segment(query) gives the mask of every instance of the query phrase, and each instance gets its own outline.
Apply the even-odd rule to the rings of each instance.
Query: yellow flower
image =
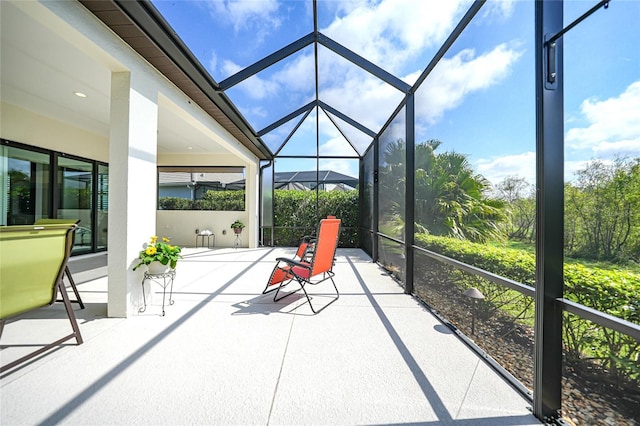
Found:
[[[143,265],[148,265],[153,261],[159,261],[169,265],[175,269],[177,262],[183,257],[180,255],[181,249],[178,245],[173,245],[169,244],[170,239],[165,237],[151,236],[150,239],[150,243],[144,244],[142,249],[139,253],[138,263],[134,266],[133,271]],[[157,241],[161,238],[161,242]]]

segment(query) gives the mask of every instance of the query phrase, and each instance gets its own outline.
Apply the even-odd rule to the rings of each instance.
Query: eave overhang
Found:
[[[85,7],[147,61],[196,103],[241,143],[261,160],[273,159],[271,152],[226,95],[220,90],[219,86],[174,32],[166,21],[149,1],[93,0],[79,0]]]

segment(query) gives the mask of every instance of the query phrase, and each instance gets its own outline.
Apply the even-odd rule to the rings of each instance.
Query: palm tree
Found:
[[[397,238],[402,238],[404,233],[405,177],[405,154],[406,148],[403,140],[400,139],[395,142],[390,142],[385,146],[382,158],[384,162],[379,170],[380,218],[381,222],[387,224],[383,227],[382,232]]]
[[[490,188],[490,183],[481,175],[475,174],[465,155],[453,151],[436,154],[435,150],[443,143],[438,140],[430,140],[416,145],[415,150],[415,218],[417,229],[435,235],[447,236],[476,241],[483,241],[502,238],[504,234],[502,228],[505,218],[503,202],[489,199],[485,195]],[[396,208],[403,205],[400,198],[404,192],[404,167],[400,167],[404,162],[403,152],[405,148],[404,141],[400,140],[388,145],[384,154],[385,164],[384,177],[381,181],[382,200],[386,200],[392,212]],[[402,169],[402,176],[398,176],[396,169]]]

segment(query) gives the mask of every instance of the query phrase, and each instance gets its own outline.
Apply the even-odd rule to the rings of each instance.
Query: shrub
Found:
[[[282,190],[276,190],[274,198],[275,235],[274,240],[274,246],[297,246],[299,239],[305,235],[313,235],[316,231],[319,219],[331,215],[341,218],[342,224],[339,245],[343,247],[358,247],[359,242],[358,235],[358,190],[342,191],[319,191],[316,202],[316,191]],[[236,191],[207,191],[202,199],[196,200],[174,197],[161,197],[158,202],[160,210],[205,210],[228,211],[243,211],[245,207],[245,190]]]
[[[161,210],[204,210],[227,211],[243,211],[245,208],[245,190],[238,190],[236,191],[207,191],[204,195],[202,199],[194,200],[176,197],[161,197],[158,201],[158,208]]]
[[[245,210],[245,190],[238,190],[236,191],[207,191],[204,196],[203,199],[209,203],[209,210],[236,211],[241,211]]]
[[[192,201],[188,199],[176,197],[163,197],[158,199],[158,208],[161,210],[192,210]]]
[[[333,215],[341,219],[342,223],[340,238],[340,247],[358,247],[358,190],[318,192],[316,214],[316,191],[284,190],[275,190],[274,195],[274,204],[275,246],[296,246],[301,236],[315,233],[318,224],[318,220],[329,215]]]
[[[608,270],[576,264],[565,264],[563,268],[564,278],[564,297],[571,300],[636,324],[640,323],[640,274],[617,270]],[[568,361],[576,360],[587,357],[595,362],[615,380],[621,376],[636,383],[640,378],[640,368],[637,363],[637,359],[640,355],[640,343],[630,337],[566,313],[563,322],[563,339]],[[414,238],[418,246],[524,284],[535,286],[535,258],[533,254],[514,249],[487,246],[456,239],[419,234]],[[481,287],[480,281],[490,288],[486,281],[468,274],[452,273],[450,267],[446,267],[438,262],[429,262],[432,266],[427,270],[421,269],[421,273],[429,275],[429,283],[452,283],[461,291],[472,286]],[[533,304],[522,301],[519,307],[510,307],[511,311],[516,311],[520,308],[529,310],[522,318],[533,318]],[[487,296],[487,303],[497,305],[496,299]]]

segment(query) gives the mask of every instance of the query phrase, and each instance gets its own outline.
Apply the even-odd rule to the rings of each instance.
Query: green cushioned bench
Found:
[[[44,352],[68,340],[75,338],[78,344],[83,343],[80,331],[63,282],[63,277],[72,248],[74,232],[77,224],[45,224],[41,225],[0,227],[0,338],[7,318],[52,304],[55,300],[59,291],[74,332],[14,361],[0,368],[0,372],[7,370]]]

